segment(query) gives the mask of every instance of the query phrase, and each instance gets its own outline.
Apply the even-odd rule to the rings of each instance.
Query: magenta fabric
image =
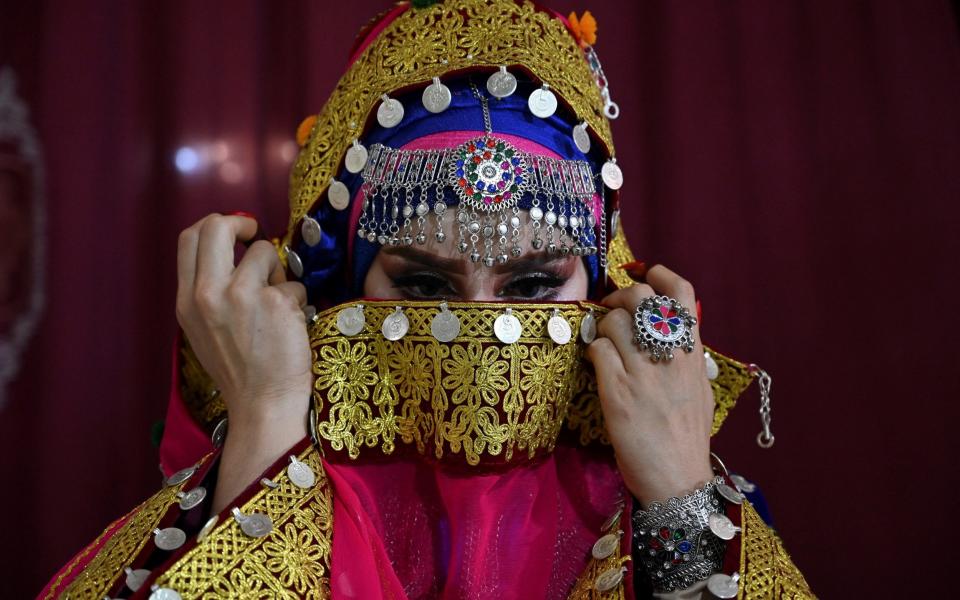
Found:
[[[791,555],[822,598],[862,597],[864,582],[917,597],[939,594],[953,563],[949,552],[930,552],[907,568],[889,569],[900,557],[885,526],[894,507],[914,507],[925,498],[945,499],[943,511],[951,512],[960,475],[954,464],[960,391],[952,342],[960,333],[952,299],[960,296],[954,258],[960,254],[960,50],[955,17],[948,1],[744,0],[740,2],[607,1],[556,0],[547,4],[562,14],[589,8],[599,23],[597,49],[622,114],[613,124],[619,162],[625,171],[623,222],[640,259],[667,264],[693,282],[705,307],[703,334],[717,349],[759,364],[772,373],[774,448],[761,452],[752,441],[759,429],[755,388],[749,392],[714,442],[725,462],[763,486]],[[129,2],[0,0],[0,63],[13,67],[44,147],[47,181],[47,308],[0,411],[0,511],[8,517],[0,552],[0,579],[9,598],[32,597],[74,553],[161,485],[157,451],[150,443],[150,427],[166,413],[170,384],[169,342],[174,331],[175,255],[177,232],[211,211],[249,210],[273,233],[286,227],[289,143],[301,118],[318,111],[343,71],[355,34],[375,13],[393,8],[389,0],[263,2],[255,0]],[[903,296],[921,298],[928,337],[905,337],[895,329]],[[174,166],[175,151],[186,144],[198,148],[205,161],[195,172],[181,173]]]

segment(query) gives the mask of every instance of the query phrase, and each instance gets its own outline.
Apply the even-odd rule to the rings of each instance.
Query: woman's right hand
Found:
[[[251,217],[211,214],[182,232],[178,243],[178,288],[176,306],[177,318],[196,356],[219,390],[228,410],[230,424],[222,458],[214,507],[217,511],[228,503],[254,478],[306,434],[306,420],[312,384],[311,355],[302,307],[306,302],[306,291],[302,283],[287,282],[274,246],[269,241],[258,241],[251,245],[238,264],[234,265],[235,243],[253,239],[258,225]]]

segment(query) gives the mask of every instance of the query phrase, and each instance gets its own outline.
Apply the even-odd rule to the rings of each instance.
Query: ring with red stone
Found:
[[[652,361],[673,360],[673,350],[679,348],[688,353],[693,352],[694,346],[692,331],[698,320],[675,299],[667,296],[650,296],[642,299],[635,312],[635,339],[642,350],[648,351]]]

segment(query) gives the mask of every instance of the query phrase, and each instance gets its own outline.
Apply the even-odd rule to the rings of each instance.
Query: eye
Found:
[[[501,290],[498,296],[506,298],[548,300],[557,297],[557,290],[565,284],[567,279],[553,273],[537,272],[522,275],[510,280]]]
[[[393,278],[393,287],[401,291],[408,299],[429,299],[456,296],[455,292],[449,282],[441,276],[430,273],[413,273]]]

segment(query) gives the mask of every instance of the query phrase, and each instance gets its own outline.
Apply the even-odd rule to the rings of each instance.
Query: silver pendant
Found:
[[[166,527],[168,528],[154,530],[154,541],[156,546],[162,550],[170,551],[175,550],[184,544],[186,540],[186,535],[184,531],[175,527]]]
[[[511,95],[516,91],[517,85],[517,80],[515,76],[507,71],[506,66],[500,66],[499,70],[491,75],[486,82],[486,88],[491,95],[499,99],[505,98]]]
[[[710,530],[719,538],[723,540],[731,540],[741,528],[735,526],[729,518],[722,514],[718,513],[711,513],[708,518],[708,525]]]
[[[154,586],[148,600],[182,600],[181,595],[173,589]]]
[[[706,369],[706,373],[709,380],[716,380],[719,375],[719,367],[718,365],[709,352],[705,351],[704,353]]]
[[[729,476],[740,491],[746,493],[751,493],[756,490],[756,486],[752,483],[743,477],[739,475],[734,474]]]
[[[266,477],[261,477],[260,484],[270,489],[275,489],[279,487],[277,483],[271,479]]]
[[[391,98],[386,94],[381,95],[382,102],[377,111],[377,119],[379,124],[385,128],[391,128],[400,123],[404,115],[404,110],[403,106],[398,100]]]
[[[612,236],[617,236],[620,220],[620,209],[613,210],[610,221]]]
[[[504,313],[497,317],[494,324],[494,332],[497,338],[502,342],[506,344],[513,344],[519,339],[522,333],[522,326],[518,318],[513,315],[511,308],[507,308]]]
[[[265,536],[272,532],[273,526],[272,521],[269,516],[261,513],[256,513],[244,514],[238,508],[234,507],[231,512],[245,534],[251,537],[257,538]]]
[[[345,157],[345,167],[348,172],[355,174],[361,172],[366,165],[368,158],[368,150],[356,139],[354,139],[351,146],[348,150]]]
[[[585,122],[581,122],[580,124],[574,126],[572,134],[573,140],[578,149],[585,154],[589,152],[591,148],[591,141],[588,133],[587,132],[587,126]]]
[[[384,337],[391,341],[396,341],[402,339],[409,330],[409,320],[403,312],[402,308],[398,306],[395,311],[386,317],[382,324],[381,330]]]
[[[301,226],[301,233],[303,241],[309,246],[312,247],[316,246],[322,239],[322,231],[319,222],[315,219],[309,216],[305,216],[302,221]]]
[[[424,89],[422,96],[422,103],[427,110],[432,113],[439,113],[444,111],[450,106],[452,97],[450,89],[440,81],[439,77],[434,77],[431,84]]]
[[[288,246],[284,246],[287,256],[287,263],[290,270],[293,275],[298,278],[302,277],[304,271],[303,262],[297,253]]]
[[[597,325],[593,310],[591,308],[586,316],[584,316],[581,322],[580,329],[580,336],[582,341],[586,344],[590,344],[596,337]]]
[[[314,486],[316,480],[314,472],[306,463],[300,461],[293,455],[289,456],[290,464],[287,468],[287,474],[291,482],[299,488],[308,489]]]
[[[431,320],[431,334],[439,341],[445,343],[452,341],[459,335],[461,327],[460,320],[454,313],[449,310],[446,301],[440,304],[440,312]]]
[[[139,589],[150,575],[151,571],[144,569],[131,569],[129,566],[124,569],[126,575],[125,580],[126,587],[135,592]]]
[[[335,179],[331,179],[327,194],[329,203],[335,210],[340,211],[344,210],[349,206],[350,198],[349,190],[345,184]]]
[[[718,493],[729,502],[737,505],[741,504],[744,498],[741,494],[727,484],[722,483],[717,486]]]
[[[217,424],[211,436],[211,441],[214,447],[218,448],[222,446],[226,437],[228,429],[228,419],[223,417]]]
[[[214,515],[206,522],[197,535],[197,541],[198,543],[202,541],[207,537],[217,524],[219,521],[219,515]]]
[[[722,573],[717,573],[710,576],[707,581],[707,587],[710,592],[718,598],[725,599],[736,598],[738,594],[738,585],[739,573],[735,573],[732,577]]]
[[[626,567],[619,568],[611,568],[598,575],[594,581],[594,589],[602,594],[610,591],[617,587],[622,582]]]
[[[207,493],[206,488],[199,486],[187,492],[178,492],[177,496],[180,500],[179,505],[182,510],[189,510],[201,504],[205,498]]]
[[[169,486],[179,485],[189,479],[197,471],[197,467],[196,465],[183,469],[170,476],[166,481],[166,485]]]
[[[603,536],[596,541],[592,548],[591,555],[597,560],[602,560],[612,555],[620,545],[620,539],[623,532],[619,531],[614,533],[610,533]]]
[[[338,313],[337,320],[337,327],[341,334],[348,336],[352,336],[361,332],[365,325],[365,319],[363,305],[358,305],[343,309]]]
[[[317,317],[317,310],[315,306],[307,304],[303,307],[302,311],[304,315],[304,320],[307,325],[315,324]]]
[[[607,519],[601,527],[601,531],[606,531],[610,529],[621,520],[623,510],[624,509],[620,508],[613,514]]]
[[[528,107],[532,114],[540,118],[548,118],[556,112],[558,105],[557,99],[554,93],[549,89],[549,85],[544,83],[541,88],[534,91],[528,98]]]
[[[570,326],[566,319],[560,315],[559,309],[554,309],[553,314],[548,321],[547,326],[549,335],[554,342],[560,345],[563,345],[569,342],[572,336],[572,331]]]
[[[616,164],[615,159],[608,160],[610,161],[605,162],[601,169],[601,177],[605,185],[612,190],[619,190],[623,183],[623,176],[620,167]]]

